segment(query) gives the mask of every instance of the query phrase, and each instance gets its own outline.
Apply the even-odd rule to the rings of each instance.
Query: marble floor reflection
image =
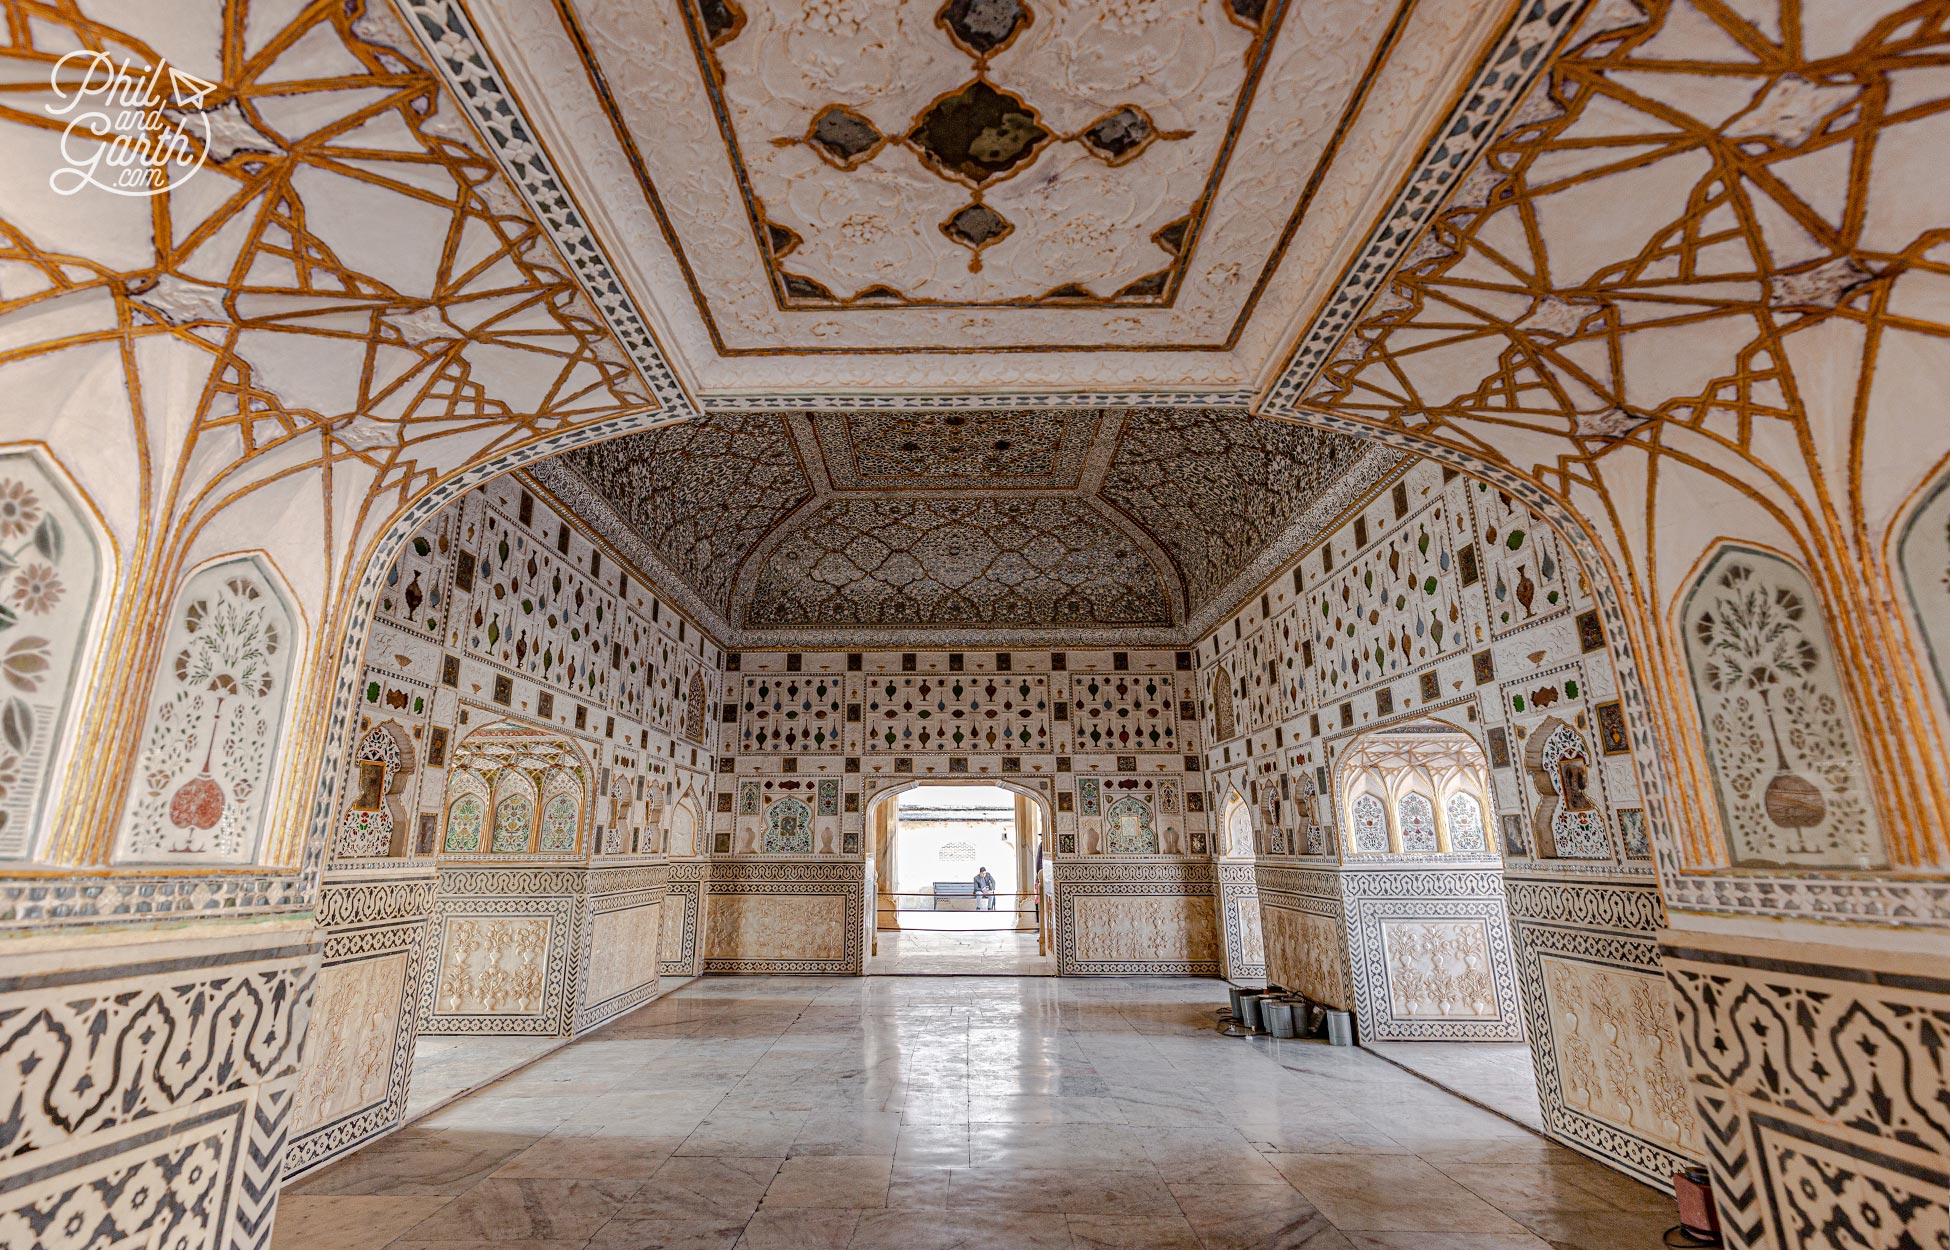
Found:
[[[408,1088],[405,1117],[409,1123],[456,1096],[481,1087],[564,1045],[562,1038],[423,1036],[416,1041]]]
[[[910,922],[918,924],[944,923],[944,931],[909,930],[880,932],[868,964],[868,975],[924,975],[1053,976],[1056,972],[1054,955],[1040,956],[1035,932],[978,930],[971,927],[946,927],[987,915],[983,912],[972,918],[944,912],[938,916],[924,914]]]
[[[1542,1132],[1544,1124],[1538,1096],[1531,1052],[1526,1043],[1391,1042],[1367,1044],[1369,1049],[1431,1081]]]
[[[272,1250],[657,1250],[980,1250],[1293,1250],[1652,1250],[1673,1220],[1669,1200],[1355,1048],[1221,1037],[1211,1028],[1223,985],[1202,979],[879,978],[709,978],[694,983],[284,1190]]]

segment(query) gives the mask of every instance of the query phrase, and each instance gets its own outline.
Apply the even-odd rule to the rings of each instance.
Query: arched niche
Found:
[[[1115,799],[1106,806],[1104,817],[1104,838],[1106,852],[1116,855],[1159,855],[1159,839],[1151,805],[1141,798],[1127,795]]]
[[[765,827],[762,849],[767,854],[809,854],[813,851],[812,808],[798,798],[786,797],[774,801],[765,811]]]
[[[697,805],[688,795],[669,808],[669,832],[667,842],[667,853],[674,856],[686,856],[699,854],[698,838],[701,826]]]
[[[398,797],[413,766],[414,757],[409,736],[397,722],[387,721],[372,726],[361,736],[351,758],[345,805],[336,829],[332,849],[334,858],[375,858],[401,854],[406,825],[405,814]]]
[[[1843,688],[1819,600],[1802,569],[1774,553],[1728,544],[1713,552],[1688,592],[1681,611],[1682,637],[1729,859],[1737,866],[1874,868],[1888,863],[1883,833],[1867,779],[1848,696]]]
[[[1229,794],[1223,809],[1223,854],[1228,857],[1245,858],[1253,856],[1255,852],[1255,840],[1250,806],[1244,800],[1234,789]]]
[[[0,451],[0,861],[32,857],[38,850],[50,812],[49,801],[66,750],[64,744],[82,684],[84,661],[99,623],[99,609],[110,574],[106,536],[85,497],[46,455],[32,447]]]
[[[1211,681],[1212,711],[1215,739],[1219,741],[1230,739],[1236,732],[1235,708],[1230,675],[1225,665],[1221,664],[1215,667]]]
[[[226,558],[195,570],[183,581],[166,614],[167,628],[148,702],[118,839],[117,861],[127,863],[225,864],[251,862],[258,856],[270,815],[295,657],[304,650],[297,617],[281,584],[263,558],[253,554]]]

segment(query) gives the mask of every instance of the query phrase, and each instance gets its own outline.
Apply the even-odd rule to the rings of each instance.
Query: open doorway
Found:
[[[923,783],[881,796],[869,809],[875,906],[868,975],[970,975],[1047,976],[1055,972],[1044,897],[1043,835],[1048,819],[1039,801],[1023,792],[990,784]]]

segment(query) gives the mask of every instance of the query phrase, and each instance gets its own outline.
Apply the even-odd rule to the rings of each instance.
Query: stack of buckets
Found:
[[[1320,1036],[1323,1032],[1332,1045],[1352,1045],[1351,1016],[1345,1011],[1328,1009],[1307,999],[1304,995],[1289,993],[1275,985],[1261,990],[1229,984],[1232,1022],[1246,1033],[1265,1033],[1278,1040]]]

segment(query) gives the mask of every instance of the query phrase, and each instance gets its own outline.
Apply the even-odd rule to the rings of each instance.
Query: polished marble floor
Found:
[[[868,962],[868,975],[931,975],[1054,976],[1056,960],[1053,955],[1039,955],[1035,932],[980,930],[972,926],[944,925],[945,931],[884,931],[876,935],[876,947]],[[958,913],[941,913],[938,920],[954,922]],[[938,923],[936,916],[922,916],[917,923]],[[984,914],[960,917],[973,920]]]
[[[706,977],[291,1186],[280,1199],[273,1250],[659,1250],[1295,1250],[1653,1250],[1672,1221],[1669,1199],[1449,1095],[1359,1049],[1219,1036],[1211,1026],[1223,985],[1209,980],[876,977],[848,979]]]
[[[464,1037],[430,1036],[418,1038],[409,1077],[406,1120],[415,1120],[459,1095],[481,1087],[564,1045],[563,1039],[524,1037]]]
[[[1469,1099],[1542,1132],[1544,1125],[1530,1048],[1524,1043],[1495,1043],[1398,1042],[1369,1044],[1369,1049],[1443,1087],[1464,1095]]]

